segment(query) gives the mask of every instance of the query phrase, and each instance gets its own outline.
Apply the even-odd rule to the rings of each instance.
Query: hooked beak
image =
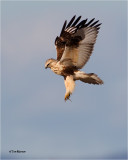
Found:
[[[45,66],[45,69],[47,69],[47,66]]]

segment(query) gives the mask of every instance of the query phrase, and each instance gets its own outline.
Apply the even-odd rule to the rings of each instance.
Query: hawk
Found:
[[[103,84],[103,81],[94,73],[86,73],[79,70],[86,64],[90,57],[92,53],[100,27],[101,23],[99,23],[99,20],[95,21],[95,17],[89,21],[87,19],[80,21],[81,17],[80,15],[77,19],[75,15],[69,22],[67,25],[67,19],[64,23],[59,37],[57,36],[55,40],[55,45],[57,53],[57,59],[52,59],[54,58],[48,59],[45,63],[45,68],[49,68],[55,73],[64,77],[64,81],[66,89],[65,97],[65,101],[69,99],[71,94],[73,93],[75,86],[75,81],[78,80],[82,81],[82,82],[91,84],[95,84],[100,85],[98,84]]]

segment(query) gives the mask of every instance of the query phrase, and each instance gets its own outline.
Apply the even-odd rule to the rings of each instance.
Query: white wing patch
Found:
[[[93,43],[93,45],[96,41],[96,39],[98,32],[96,29],[97,28],[88,27],[84,29],[83,28],[85,38],[80,42],[80,44],[87,43]]]
[[[65,31],[71,34],[76,33],[74,32],[78,29],[75,27],[68,27]]]

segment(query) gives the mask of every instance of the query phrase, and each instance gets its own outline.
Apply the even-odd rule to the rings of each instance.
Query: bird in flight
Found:
[[[70,100],[70,96],[73,92],[75,87],[75,81],[78,80],[82,81],[82,82],[91,84],[95,84],[100,85],[98,84],[103,84],[103,81],[94,73],[86,73],[79,70],[86,64],[90,57],[92,53],[100,27],[101,23],[99,23],[99,20],[95,21],[95,17],[89,21],[87,19],[80,21],[81,17],[80,15],[77,19],[76,16],[72,16],[74,17],[69,21],[68,25],[66,20],[64,23],[59,37],[57,36],[55,40],[55,45],[57,53],[57,59],[52,59],[54,58],[48,59],[45,63],[45,68],[49,68],[55,73],[64,77],[64,81],[66,89],[65,97],[65,101]]]

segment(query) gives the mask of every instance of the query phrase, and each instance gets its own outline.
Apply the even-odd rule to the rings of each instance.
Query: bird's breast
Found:
[[[66,67],[62,64],[58,63],[57,64],[51,67],[51,69],[54,73],[65,77],[69,75],[74,75],[74,69],[71,67]]]
[[[51,70],[55,73],[59,75],[62,75],[64,69],[62,65],[57,63],[57,64],[51,67]]]

